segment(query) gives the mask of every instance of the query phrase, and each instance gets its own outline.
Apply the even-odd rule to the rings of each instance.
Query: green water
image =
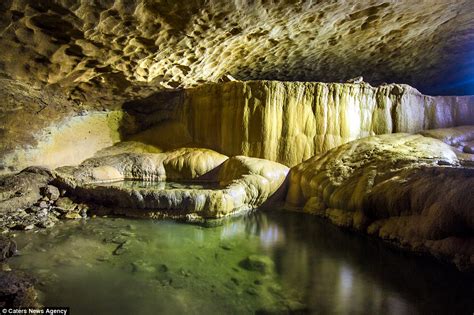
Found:
[[[201,189],[219,189],[220,187],[218,182],[194,181],[181,181],[177,182],[171,181],[146,181],[128,180],[119,181],[106,183],[99,183],[93,184],[94,186],[117,187],[131,189],[159,190],[186,189],[190,189],[194,190]]]
[[[212,228],[162,221],[135,220],[118,218],[96,218],[78,222],[65,222],[48,231],[18,233],[16,237],[21,253],[10,261],[11,267],[25,270],[37,277],[42,303],[49,306],[69,306],[72,314],[250,314],[258,312],[333,314],[471,314],[474,310],[474,287],[472,279],[450,268],[427,258],[414,257],[389,248],[377,241],[342,231],[311,216],[276,211],[272,213],[257,212]]]

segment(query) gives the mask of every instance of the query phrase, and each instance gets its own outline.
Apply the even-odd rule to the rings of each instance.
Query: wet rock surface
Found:
[[[41,193],[43,188],[52,180],[52,176],[49,170],[31,167],[13,175],[8,175],[0,177],[0,213],[6,211],[18,208],[26,208],[33,205],[35,203],[42,197]]]
[[[239,265],[243,268],[250,271],[255,271],[264,274],[268,274],[272,272],[273,272],[274,267],[274,263],[273,262],[269,257],[260,255],[251,255],[240,262]]]
[[[13,271],[8,264],[8,259],[14,256],[17,252],[17,244],[12,238],[0,234],[0,267],[1,265],[0,274],[0,308],[21,307],[39,307],[40,305],[37,301],[37,292],[34,287],[35,281],[33,277],[26,273],[18,271]]]
[[[474,172],[472,155],[462,153],[462,146],[456,148],[436,139],[420,135],[392,134],[361,139],[336,148],[322,155],[314,157],[293,168],[290,173],[290,183],[286,201],[290,205],[302,207],[302,211],[312,213],[325,218],[339,226],[360,231],[383,239],[414,252],[427,252],[435,256],[452,262],[461,270],[472,271],[474,267],[474,240],[472,232],[474,228]],[[473,126],[456,129],[466,135],[458,138],[471,139]],[[456,135],[456,130],[447,133],[446,130],[433,130],[424,134],[446,134]],[[446,141],[452,145],[456,140]]]
[[[15,307],[39,307],[40,305],[36,300],[37,298],[37,294],[33,286],[34,282],[31,277],[23,273],[11,271],[8,272],[0,271],[0,307],[4,308]]]
[[[0,263],[7,260],[7,259],[15,254],[17,250],[17,246],[15,242],[15,241],[10,238],[0,235]]]
[[[45,169],[32,167],[24,170],[19,173],[3,176],[0,180],[0,227],[1,231],[6,232],[10,230],[29,230],[37,228],[49,228],[55,225],[60,218],[65,218],[74,219],[87,217],[87,207],[76,204],[66,197],[60,197],[61,193],[57,187],[50,184],[53,180],[53,175],[49,170]]]
[[[52,185],[48,185],[45,187],[43,187],[43,189],[41,193],[45,198],[50,200],[51,201],[57,201],[60,196],[60,192],[58,188]]]
[[[193,221],[221,218],[246,211],[281,200],[286,187],[285,180],[289,168],[278,163],[261,159],[239,156],[229,158],[212,150],[196,148],[183,148],[161,153],[129,153],[95,158],[87,160],[77,167],[63,167],[55,170],[56,181],[78,200],[90,203],[94,206],[103,206],[109,208],[111,213],[129,216],[162,217],[169,217]],[[150,185],[128,185],[112,182],[123,180],[151,181]],[[178,181],[174,186],[166,183],[162,187],[151,185],[153,181],[159,182],[165,180]],[[57,209],[69,208],[62,205],[66,199],[61,198],[56,201]],[[187,181],[188,185],[179,186],[179,181]],[[74,209],[67,209],[69,214],[73,213]],[[199,189],[200,181],[205,185]],[[191,185],[194,181],[198,185]]]

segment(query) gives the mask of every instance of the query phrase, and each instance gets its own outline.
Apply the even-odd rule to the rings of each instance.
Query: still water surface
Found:
[[[22,254],[10,260],[12,267],[22,269],[38,277],[42,303],[49,306],[70,306],[72,314],[242,314],[265,313],[362,314],[471,314],[474,310],[474,280],[429,258],[415,257],[391,249],[377,241],[343,231],[311,216],[276,211],[269,213],[256,212],[211,228],[165,221],[136,220],[119,218],[95,218],[80,222],[65,222],[48,231],[18,233],[16,239]]]
[[[101,183],[95,183],[90,185],[93,186],[118,187],[122,188],[131,189],[158,190],[188,189],[194,190],[201,189],[213,190],[221,188],[218,182],[208,181],[149,181],[127,180],[123,180],[121,181]]]

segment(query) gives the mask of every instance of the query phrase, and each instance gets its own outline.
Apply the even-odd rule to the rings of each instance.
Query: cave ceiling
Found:
[[[2,0],[0,4],[0,77],[4,80],[17,81],[34,89],[53,89],[64,94],[66,98],[78,104],[87,103],[108,104],[121,99],[142,97],[156,91],[191,87],[206,83],[228,80],[230,76],[238,80],[262,79],[339,82],[362,75],[367,83],[376,84],[395,82],[411,84],[426,93],[443,93],[443,84],[448,89],[468,83],[470,74],[474,74],[474,66],[470,55],[474,44],[474,0],[378,1],[337,0],[333,1],[205,0],[120,1],[24,0]]]

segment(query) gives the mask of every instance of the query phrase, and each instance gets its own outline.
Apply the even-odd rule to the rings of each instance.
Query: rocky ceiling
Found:
[[[474,66],[469,55],[474,44],[474,0],[374,0],[370,1],[348,0],[281,0],[96,0],[1,0],[0,5],[0,76],[5,80],[17,80],[36,89],[57,89],[77,103],[114,103],[117,99],[140,97],[159,90],[182,88],[226,79],[228,75],[241,80],[257,79],[339,81],[362,75],[369,83],[395,82],[408,83],[427,93],[448,93],[469,83],[469,75],[474,73]]]

